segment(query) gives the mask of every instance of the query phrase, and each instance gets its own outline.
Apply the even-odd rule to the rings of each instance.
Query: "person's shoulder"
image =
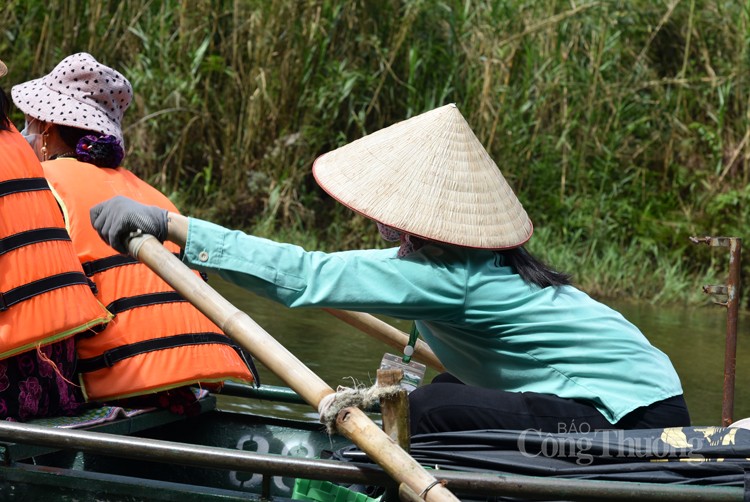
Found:
[[[377,260],[381,260],[393,258],[396,258],[398,248],[386,248],[382,249],[371,248],[367,249],[362,249],[338,251],[330,254],[346,259],[353,258],[360,258]]]

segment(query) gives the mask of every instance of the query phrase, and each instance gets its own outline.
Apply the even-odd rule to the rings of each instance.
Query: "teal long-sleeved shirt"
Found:
[[[536,392],[592,402],[613,425],[632,410],[682,393],[681,383],[668,357],[649,343],[645,336],[622,315],[571,286],[541,288],[527,283],[511,268],[503,265],[501,256],[492,251],[431,243],[404,258],[396,257],[396,249],[349,251],[330,253],[307,251],[296,245],[272,242],[190,217],[184,261],[194,268],[215,272],[232,283],[290,307],[329,307],[384,315],[416,321],[419,332],[449,372],[467,384],[516,392]]]

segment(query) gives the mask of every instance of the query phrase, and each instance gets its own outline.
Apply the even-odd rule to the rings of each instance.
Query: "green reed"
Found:
[[[703,301],[693,292],[708,279],[726,277],[726,257],[689,244],[688,235],[743,235],[749,211],[750,113],[749,7],[733,0],[608,0],[573,2],[558,0],[278,0],[116,1],[9,0],[0,15],[0,56],[12,70],[3,87],[47,73],[64,56],[82,49],[127,75],[137,96],[126,118],[127,166],[165,192],[187,213],[276,238],[287,238],[328,249],[380,245],[370,223],[333,202],[316,185],[310,174],[316,156],[378,129],[448,102],[456,103],[520,197],[538,229],[529,246],[558,267],[573,272],[583,286],[601,296],[628,295],[659,301]]]

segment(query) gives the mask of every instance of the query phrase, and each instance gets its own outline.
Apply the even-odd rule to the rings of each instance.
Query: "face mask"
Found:
[[[34,147],[37,137],[41,135],[37,134],[28,134],[26,128],[23,128],[25,129],[21,131],[21,134],[26,140],[32,148]]]
[[[42,134],[34,133],[29,133],[28,130],[30,124],[27,120],[23,129],[20,133],[27,141],[32,148],[34,148],[38,137],[42,136]],[[35,119],[32,119],[32,123]]]

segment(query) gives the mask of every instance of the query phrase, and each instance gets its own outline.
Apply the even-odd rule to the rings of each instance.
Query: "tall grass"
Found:
[[[697,301],[693,291],[707,280],[725,277],[727,257],[689,244],[688,235],[744,235],[749,214],[750,70],[748,5],[732,0],[590,0],[575,2],[555,0],[357,0],[113,1],[9,0],[0,17],[0,56],[11,69],[3,87],[42,75],[66,55],[83,50],[125,73],[134,85],[137,98],[126,116],[127,166],[172,197],[185,212],[270,236],[298,239],[329,250],[379,244],[370,223],[334,203],[314,184],[309,171],[316,156],[392,123],[449,102],[456,102],[527,208],[538,231],[530,247],[561,268],[572,271],[585,287],[604,296],[629,295],[660,301]]]

